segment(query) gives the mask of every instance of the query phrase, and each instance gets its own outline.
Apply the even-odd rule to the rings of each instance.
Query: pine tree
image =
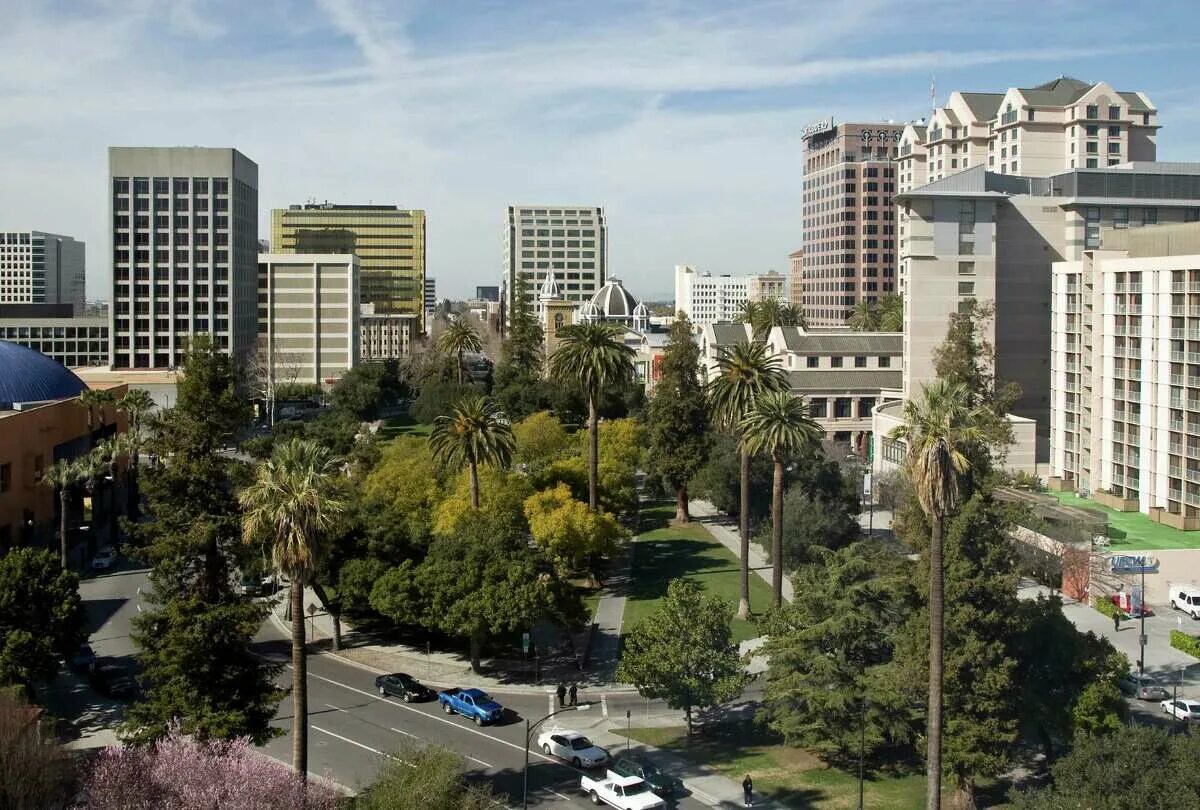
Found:
[[[540,396],[543,360],[544,331],[534,312],[531,298],[526,288],[526,276],[520,274],[511,293],[511,304],[508,315],[507,337],[501,348],[501,359],[495,370],[493,392],[505,413],[516,421],[541,409]]]
[[[649,437],[649,467],[676,495],[676,521],[688,523],[688,484],[706,462],[711,444],[711,425],[702,384],[699,375],[699,347],[692,336],[692,325],[681,311],[671,327],[670,336],[662,357],[661,374],[645,416]]]

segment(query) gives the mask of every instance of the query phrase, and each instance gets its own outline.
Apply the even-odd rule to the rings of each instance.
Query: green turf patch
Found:
[[[634,544],[630,586],[623,621],[623,632],[627,632],[636,622],[656,609],[671,580],[680,577],[693,580],[707,591],[718,595],[737,608],[740,590],[740,566],[737,557],[712,536],[704,526],[695,522],[680,526],[669,523],[674,515],[674,504],[646,504],[642,509],[639,534]],[[770,606],[771,595],[769,586],[755,573],[751,571],[750,584],[751,606],[757,613]],[[734,640],[738,642],[757,637],[759,633],[753,622],[735,618],[731,624]]]
[[[386,419],[379,432],[380,439],[389,440],[403,435],[428,436],[433,428],[432,424],[416,422],[410,415],[403,415]]]
[[[1047,494],[1052,495],[1063,505],[1088,509],[1102,513],[1107,518],[1111,552],[1171,549],[1200,549],[1200,531],[1185,532],[1153,521],[1145,514],[1138,512],[1117,512],[1090,499],[1082,498],[1072,492],[1048,491]]]

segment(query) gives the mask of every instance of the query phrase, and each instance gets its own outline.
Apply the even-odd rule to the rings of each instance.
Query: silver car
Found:
[[[1169,690],[1149,678],[1132,673],[1128,673],[1119,679],[1118,686],[1122,693],[1141,700],[1157,700],[1161,701],[1170,698],[1171,694]]]

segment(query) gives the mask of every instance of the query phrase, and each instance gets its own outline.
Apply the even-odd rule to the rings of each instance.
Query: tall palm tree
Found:
[[[468,351],[475,353],[481,352],[483,347],[480,336],[465,316],[461,315],[450,320],[446,327],[438,337],[437,346],[442,351],[457,356],[458,378],[459,385],[463,383],[464,374],[463,359],[464,353]]]
[[[115,545],[118,538],[117,479],[120,458],[129,454],[129,441],[123,436],[113,436],[104,440],[94,448],[93,453],[102,470],[106,470],[112,478],[109,495],[108,510],[108,537],[110,545]]]
[[[129,463],[127,470],[127,515],[132,520],[137,520],[140,510],[140,496],[138,491],[139,457],[145,434],[146,421],[149,414],[155,407],[154,400],[145,389],[130,389],[118,402],[118,409],[125,413],[128,422],[126,435],[128,439]]]
[[[106,419],[104,407],[115,404],[115,398],[111,391],[104,389],[87,389],[80,393],[77,399],[78,404],[87,410],[87,421],[89,434],[104,426]]]
[[[751,409],[738,425],[742,435],[742,443],[749,454],[768,453],[774,463],[772,497],[772,582],[774,607],[782,604],[782,570],[783,490],[784,468],[787,459],[804,448],[816,445],[823,433],[823,429],[811,416],[809,408],[803,397],[794,395],[787,391],[769,391],[756,398]]]
[[[60,513],[60,549],[61,565],[64,570],[68,568],[67,514],[70,489],[80,482],[80,474],[78,466],[70,459],[58,459],[54,464],[44,471],[41,481],[45,485],[51,487],[57,491],[59,499]]]
[[[713,418],[719,427],[738,431],[742,421],[751,410],[757,397],[771,391],[787,391],[788,384],[779,359],[773,356],[765,342],[742,341],[730,347],[719,347],[716,374],[707,383],[706,390]],[[738,615],[745,619],[750,614],[749,591],[749,476],[751,455],[743,442],[740,447],[740,494],[739,523],[741,562],[741,589]]]
[[[904,312],[903,300],[899,295],[893,294],[886,294],[878,302],[880,317],[878,329],[885,332],[903,332]]]
[[[769,298],[758,302],[748,301],[742,303],[739,314],[739,321],[751,325],[756,339],[762,341],[775,326],[786,327],[793,326],[806,327],[807,323],[801,310],[793,305],[774,298]]]
[[[938,380],[924,387],[920,397],[905,402],[903,413],[904,422],[889,435],[894,439],[904,441],[907,446],[905,465],[919,503],[931,523],[929,604],[930,614],[927,780],[927,810],[940,810],[944,609],[943,584],[943,535],[945,519],[957,508],[960,478],[970,469],[965,447],[981,437],[975,412],[970,405],[970,393],[964,385]]]
[[[859,298],[846,322],[852,330],[862,332],[872,332],[879,331],[882,314],[881,307],[877,302]]]
[[[594,511],[598,509],[598,401],[606,387],[631,380],[634,372],[633,362],[634,350],[622,342],[620,327],[602,321],[564,326],[558,333],[558,346],[550,358],[550,370],[553,377],[568,385],[581,385],[587,397],[589,442],[589,507]]]
[[[515,448],[515,441],[510,422],[493,399],[480,395],[468,395],[460,398],[452,405],[450,414],[437,417],[429,440],[434,457],[442,463],[458,468],[465,464],[470,468],[471,508],[479,509],[479,489],[478,464],[489,464],[502,467],[510,465]]]
[[[328,536],[346,506],[335,490],[336,461],[324,447],[312,441],[293,439],[275,447],[272,456],[257,466],[253,482],[238,495],[244,511],[242,521],[243,538],[250,543],[270,538],[274,568],[289,578],[293,679],[293,767],[302,780],[307,778],[307,741],[308,733],[307,686],[303,593],[314,572],[318,561],[324,554]]]

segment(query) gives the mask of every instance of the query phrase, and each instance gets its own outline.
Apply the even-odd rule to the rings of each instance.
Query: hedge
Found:
[[[1093,598],[1093,606],[1101,613],[1111,618],[1115,615],[1119,615],[1123,620],[1127,618],[1125,612],[1109,599],[1101,596],[1098,596]]]
[[[1170,637],[1171,646],[1195,657],[1200,658],[1200,638],[1178,630],[1172,630]]]

